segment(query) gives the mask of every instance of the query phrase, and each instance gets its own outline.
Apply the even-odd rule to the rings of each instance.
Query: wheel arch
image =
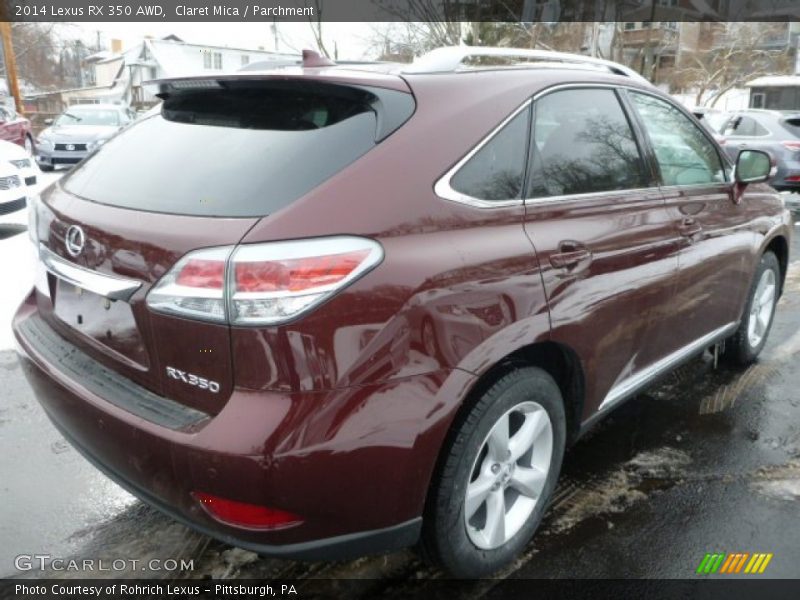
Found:
[[[567,345],[549,340],[545,340],[526,345],[509,353],[472,379],[447,426],[445,435],[441,438],[435,462],[427,488],[424,509],[427,515],[434,485],[442,471],[446,451],[458,429],[478,399],[497,381],[509,372],[522,367],[539,367],[553,377],[561,392],[567,419],[567,446],[571,445],[580,435],[585,395],[585,377],[581,362],[576,352]]]

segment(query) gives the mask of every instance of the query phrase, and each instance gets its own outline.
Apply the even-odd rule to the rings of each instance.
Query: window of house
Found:
[[[203,53],[203,63],[204,69],[211,69],[213,66],[213,62],[212,53],[206,49]]]
[[[222,54],[219,52],[214,52],[213,55],[214,65],[214,69],[221,70],[223,67],[222,58]]]
[[[249,64],[250,63],[250,59],[249,55],[241,55],[241,66],[245,66]]]
[[[714,145],[695,123],[676,107],[665,101],[650,95],[635,92],[631,92],[630,96],[640,116],[654,150],[664,185],[694,185],[721,182],[725,181],[725,173],[722,161]]]
[[[530,172],[527,197],[534,198],[640,188],[647,185],[643,161],[629,122],[614,91],[609,89],[573,89],[551,93],[538,100],[534,108],[533,141],[531,149]]]
[[[450,185],[456,191],[474,198],[485,200],[505,200],[521,198],[522,193],[529,133],[530,109],[525,109],[512,119],[473,155],[451,179]]]

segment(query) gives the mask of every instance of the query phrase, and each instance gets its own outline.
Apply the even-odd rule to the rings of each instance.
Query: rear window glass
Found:
[[[795,136],[800,137],[800,116],[792,116],[784,119],[783,122],[784,127]]]
[[[121,207],[175,214],[240,217],[268,215],[290,204],[374,147],[377,121],[369,92],[341,86],[303,85],[294,87],[181,91],[166,98],[159,114],[142,119],[105,144],[100,151],[76,167],[63,183],[65,190],[90,200]]]

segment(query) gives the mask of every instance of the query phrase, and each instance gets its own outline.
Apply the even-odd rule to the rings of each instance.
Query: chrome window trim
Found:
[[[135,292],[141,287],[142,283],[135,280],[109,275],[102,274],[67,261],[50,250],[41,243],[39,249],[40,260],[46,269],[55,276],[73,285],[110,299],[128,301]]]
[[[608,409],[635,392],[660,375],[670,370],[676,366],[683,360],[698,352],[715,341],[735,331],[738,326],[734,321],[701,337],[634,374],[612,387],[598,408],[598,412]]]
[[[686,109],[655,92],[641,87],[624,83],[578,82],[554,85],[539,91],[517,108],[496,127],[480,141],[462,158],[434,183],[434,192],[441,198],[481,209],[494,208],[504,208],[522,205],[529,205],[587,199],[596,196],[611,194],[638,193],[649,191],[680,189],[685,190],[733,183],[734,177],[731,169],[731,180],[678,186],[656,186],[645,188],[626,189],[542,197],[513,199],[493,201],[476,198],[454,190],[451,185],[451,179],[459,169],[496,135],[509,122],[521,112],[546,95],[568,89],[600,88],[614,90],[625,89],[652,96],[674,106],[691,121],[690,115]],[[729,160],[726,154],[718,149],[717,153],[723,168],[723,173],[728,176],[726,165],[731,168],[735,165]],[[695,124],[697,128],[712,145],[717,145],[715,141],[703,127]]]
[[[479,208],[498,208],[516,206],[524,205],[524,199],[488,200],[481,199],[459,192],[452,187],[451,182],[453,177],[470,159],[494,138],[507,124],[522,112],[530,107],[533,101],[530,97],[523,104],[518,107],[488,134],[440,178],[434,183],[434,192],[440,197],[450,201],[457,202]]]

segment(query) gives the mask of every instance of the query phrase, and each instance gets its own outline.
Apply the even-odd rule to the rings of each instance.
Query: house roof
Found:
[[[800,76],[796,75],[779,75],[777,76],[766,76],[757,78],[750,81],[745,84],[745,87],[800,87]]]
[[[167,39],[148,39],[143,43],[147,44],[151,58],[159,64],[167,77],[177,77],[196,74],[203,67],[198,67],[197,54],[202,51],[233,51],[248,55],[251,62],[260,61],[274,61],[284,63],[288,60],[295,61],[300,59],[299,55],[279,53],[261,50],[187,43],[174,41]]]

